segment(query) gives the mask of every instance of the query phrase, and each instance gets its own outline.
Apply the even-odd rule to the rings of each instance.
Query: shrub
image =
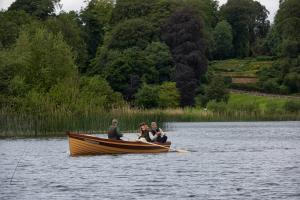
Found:
[[[284,80],[284,84],[288,87],[290,92],[299,92],[300,90],[300,77],[299,73],[295,72],[290,72],[292,73],[288,73],[285,77]]]
[[[4,73],[4,77],[0,74],[0,79],[4,78],[5,79],[11,82],[8,88],[13,95],[25,95],[29,92],[28,88],[34,89],[38,92],[47,92],[58,83],[68,78],[75,77],[76,73],[76,69],[71,49],[64,41],[60,33],[56,35],[48,32],[46,29],[32,25],[32,27],[28,27],[21,32],[14,47],[8,52],[5,65],[3,66],[2,70],[10,72],[10,76],[8,78]],[[5,70],[5,68],[9,68],[11,70]]]
[[[159,87],[158,96],[159,94],[158,103],[159,107],[166,108],[174,108],[179,106],[180,96],[179,92],[176,87],[176,83],[174,82],[165,82]]]
[[[123,100],[121,94],[113,91],[110,86],[106,80],[99,76],[96,76],[92,77],[82,77],[80,83],[80,98],[83,104],[87,104],[92,105],[92,107],[100,108],[104,108],[119,107],[123,104]]]
[[[299,112],[300,110],[300,101],[290,100],[286,102],[284,106],[287,111],[290,112]]]
[[[280,95],[281,94],[289,94],[289,88],[285,85],[281,85],[279,88]]]
[[[276,79],[270,79],[266,81],[263,84],[263,88],[266,92],[277,93],[278,93],[280,86],[277,82]]]
[[[135,102],[138,107],[143,108],[154,108],[158,106],[158,98],[159,100],[158,88],[157,86],[153,86],[145,84],[138,90],[138,91],[135,96],[136,98]]]
[[[209,99],[207,98],[208,97],[202,94],[200,94],[196,96],[195,99],[195,105],[198,107],[205,107],[209,101]]]
[[[218,102],[222,101],[227,102],[229,97],[229,93],[226,87],[224,80],[224,78],[220,76],[215,76],[214,78],[213,76],[211,83],[207,86],[205,90],[205,94],[209,100],[214,100]]]
[[[256,61],[273,61],[274,59],[274,57],[270,56],[257,56],[256,59]]]

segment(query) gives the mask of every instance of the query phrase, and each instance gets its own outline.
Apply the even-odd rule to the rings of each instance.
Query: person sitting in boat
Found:
[[[150,137],[153,142],[157,142],[164,143],[167,141],[167,137],[165,133],[164,133],[160,127],[159,129],[156,122],[152,122],[151,124],[151,128],[150,133],[151,131]]]
[[[139,127],[140,127],[139,129],[140,135],[138,139],[138,141],[145,142],[152,142],[152,141],[150,137],[149,130],[150,132],[148,125],[144,122],[140,124]]]
[[[123,135],[120,131],[118,127],[118,121],[115,119],[112,120],[112,125],[110,127],[108,131],[108,138],[110,139],[117,140],[121,140],[121,137],[123,137]]]

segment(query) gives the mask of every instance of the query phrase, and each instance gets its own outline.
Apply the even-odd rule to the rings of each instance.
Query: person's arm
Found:
[[[137,131],[136,135],[138,136],[138,139],[140,139],[142,134],[141,128],[140,127]]]
[[[167,134],[164,132],[163,131],[160,127],[159,130],[162,136]]]

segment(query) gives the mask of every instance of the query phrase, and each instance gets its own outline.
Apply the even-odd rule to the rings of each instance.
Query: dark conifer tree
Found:
[[[202,19],[198,18],[197,16],[191,8],[184,8],[177,11],[170,17],[166,23],[162,28],[162,38],[170,47],[175,64],[175,74],[174,78],[176,82],[176,86],[179,90],[181,97],[181,106],[194,106],[194,99],[201,75],[206,72],[207,66],[207,59],[205,55],[206,47],[203,31],[204,27],[203,26]]]

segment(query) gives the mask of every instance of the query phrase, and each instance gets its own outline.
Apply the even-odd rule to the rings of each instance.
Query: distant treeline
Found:
[[[273,66],[260,71],[259,75],[262,88],[283,93],[300,93],[300,0],[281,0],[279,10],[272,25],[267,19],[269,13],[266,8],[257,1],[249,0],[230,0],[220,8],[216,0],[90,0],[81,11],[55,14],[55,8],[59,6],[60,0],[16,0],[8,9],[0,12],[0,99],[1,109],[4,113],[18,111],[32,113],[54,112],[87,113],[97,110],[108,110],[128,105],[144,108],[152,108],[156,107],[167,108],[182,106],[206,105],[209,101],[227,101],[226,81],[208,69],[208,60],[265,56],[271,56],[277,59]]]

